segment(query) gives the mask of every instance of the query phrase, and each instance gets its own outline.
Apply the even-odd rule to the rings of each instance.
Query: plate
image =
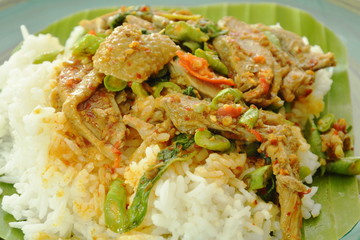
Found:
[[[230,15],[234,16],[248,23],[256,23],[260,22],[269,25],[279,23],[286,29],[293,31],[300,35],[307,36],[311,44],[320,45],[324,51],[331,51],[335,54],[338,64],[334,69],[333,86],[326,98],[327,105],[326,111],[333,112],[339,117],[345,117],[350,124],[352,121],[352,113],[348,70],[347,53],[346,49],[338,37],[331,31],[307,13],[301,10],[275,4],[222,4],[194,7],[189,7],[193,12],[201,14],[210,18],[215,21],[223,16]],[[315,179],[314,185],[320,185],[319,192],[315,195],[315,200],[323,205],[322,214],[317,218],[304,222],[303,236],[307,239],[339,239],[350,230],[356,224],[360,217],[360,213],[357,213],[351,208],[360,209],[360,205],[358,197],[358,188],[356,178],[342,176],[329,175]],[[92,18],[110,10],[111,9],[102,9],[98,10],[87,10],[67,17],[53,24],[41,31],[43,33],[50,33],[58,37],[63,44],[70,33],[70,32],[80,19],[88,18]],[[1,232],[5,230],[0,230],[0,236],[4,236]],[[18,238],[11,234],[10,237]]]

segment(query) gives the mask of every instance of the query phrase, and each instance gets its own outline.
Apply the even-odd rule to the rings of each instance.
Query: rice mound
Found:
[[[155,192],[156,198],[151,216],[154,225],[158,227],[154,233],[168,234],[172,233],[171,239],[252,239],[269,239],[271,235],[276,233],[278,238],[280,235],[280,226],[278,220],[277,214],[280,210],[273,204],[264,202],[253,192],[248,192],[245,188],[246,185],[242,182],[240,186],[236,187],[226,184],[219,185],[215,182],[209,184],[209,179],[200,176],[187,171],[185,176],[178,176],[170,173],[168,178],[161,179],[156,188]]]
[[[66,55],[70,52],[70,48],[82,32],[82,28],[76,28],[64,48],[60,44],[57,39],[49,35],[31,36],[23,29],[24,41],[20,49],[6,62],[0,68],[0,118],[0,181],[14,183],[17,193],[3,198],[2,208],[14,216],[17,221],[9,224],[13,227],[22,229],[26,239],[56,239],[74,236],[84,239],[166,239],[197,239],[276,239],[281,238],[278,207],[271,203],[266,203],[253,192],[245,190],[246,185],[235,173],[240,169],[245,170],[241,176],[246,175],[246,156],[239,154],[220,155],[214,153],[209,155],[206,151],[200,152],[192,161],[173,164],[154,187],[150,197],[148,214],[140,227],[120,236],[105,227],[103,208],[107,184],[116,177],[95,166],[92,162],[88,163],[74,142],[59,133],[70,131],[63,113],[57,113],[49,104],[49,96],[53,83],[56,79],[57,67],[63,60],[61,56],[53,62],[46,62],[36,65],[32,64],[33,60],[43,52],[55,50],[64,50]],[[160,149],[156,144],[147,148],[145,158],[121,170],[128,185],[135,186],[148,165],[154,162]],[[318,166],[306,143],[298,154],[304,166],[308,166],[314,174]],[[318,215],[320,206],[315,204],[311,198],[316,191],[315,187],[312,192],[303,201],[303,214],[307,217]],[[63,155],[59,158],[49,158],[49,150],[53,144],[61,145]],[[76,159],[75,164],[67,165],[62,159]],[[193,167],[191,163],[205,161],[205,165]],[[310,175],[306,182],[313,181]]]

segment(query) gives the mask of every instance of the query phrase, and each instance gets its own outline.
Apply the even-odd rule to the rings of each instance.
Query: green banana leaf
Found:
[[[352,124],[352,112],[348,74],[347,52],[345,47],[337,36],[327,28],[307,13],[301,10],[270,3],[253,4],[249,3],[247,4],[220,4],[214,5],[193,7],[189,8],[195,13],[199,13],[215,21],[224,16],[230,15],[238,18],[243,21],[250,23],[263,23],[269,25],[279,23],[286,29],[307,37],[312,45],[320,45],[324,51],[331,51],[335,54],[337,61],[337,65],[334,69],[334,73],[333,78],[334,82],[331,90],[326,97],[326,107],[325,111],[334,113],[336,116],[346,118],[349,124]],[[360,206],[358,184],[355,177],[330,175],[315,178],[313,185],[319,186],[318,192],[313,198],[322,205],[321,215],[317,218],[304,221],[302,232],[303,234],[303,239],[309,240],[316,239],[336,240],[344,236],[360,219]],[[64,44],[74,26],[82,19],[90,19],[115,9],[98,9],[96,10],[88,10],[72,15],[52,24],[40,33],[49,33],[59,38],[60,42]],[[23,238],[21,232],[9,228],[8,223],[14,219],[11,216],[0,209],[0,238],[15,240]],[[4,190],[5,195],[13,193],[15,189],[10,185],[0,183],[0,187]]]
[[[10,228],[9,223],[15,221],[15,218],[11,215],[3,211],[1,207],[0,208],[0,239],[12,240],[16,240],[23,239],[23,235],[22,231],[18,229]],[[16,191],[14,187],[10,184],[0,182],[0,187],[3,191],[3,192],[0,196],[0,202],[1,204],[4,195],[10,195],[15,193]]]

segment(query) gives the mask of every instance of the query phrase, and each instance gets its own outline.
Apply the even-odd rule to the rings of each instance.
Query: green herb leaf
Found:
[[[181,133],[173,138],[173,142],[175,143],[177,149],[180,145],[182,150],[186,150],[188,148],[195,142],[193,136],[189,134],[187,134]]]
[[[193,97],[196,97],[196,95],[194,91],[194,88],[191,86],[187,87],[183,92],[183,94]]]

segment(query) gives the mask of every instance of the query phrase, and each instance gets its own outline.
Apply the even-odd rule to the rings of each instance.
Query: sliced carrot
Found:
[[[95,35],[97,35],[95,31],[94,30],[90,30],[88,33],[88,34],[93,35],[97,36]]]
[[[209,69],[209,65],[207,61],[205,59],[201,58],[189,53],[186,53],[182,51],[177,51],[176,53],[179,58],[179,64],[183,67],[193,76],[199,79],[210,83],[217,84],[223,84],[233,86],[235,86],[234,80],[220,76],[218,76],[213,72]]]
[[[257,141],[262,142],[263,142],[263,139],[260,133],[253,129],[249,128],[247,128],[248,131],[254,135]]]
[[[262,77],[259,79],[259,82],[264,94],[267,94],[268,93],[270,88],[270,84],[266,81],[266,78]]]

